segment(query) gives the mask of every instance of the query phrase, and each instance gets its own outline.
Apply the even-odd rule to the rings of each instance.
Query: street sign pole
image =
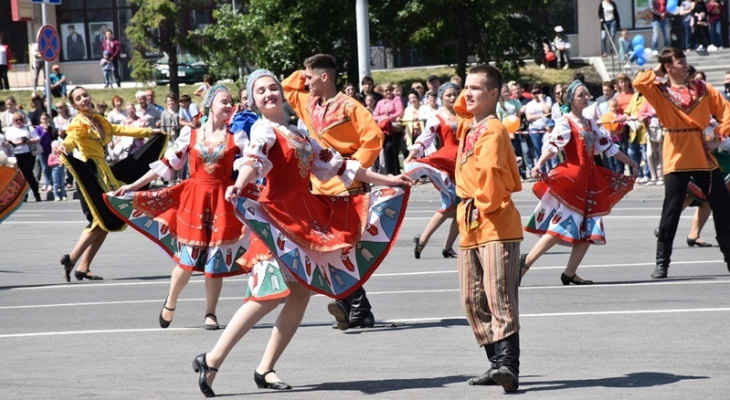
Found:
[[[46,104],[47,112],[52,121],[52,96],[50,88],[50,68],[49,61],[44,61],[45,71],[45,84]],[[42,23],[44,26],[48,24],[47,17],[47,10],[48,4],[44,2],[41,6],[42,8]]]

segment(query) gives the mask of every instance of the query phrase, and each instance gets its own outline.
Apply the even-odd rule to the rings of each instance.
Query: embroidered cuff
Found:
[[[256,172],[258,178],[262,178],[266,176],[271,169],[273,165],[268,159],[255,156],[251,155],[246,155],[234,161],[233,168],[235,170],[240,170],[241,167],[245,165],[251,165]]]
[[[340,168],[337,172],[337,174],[342,182],[347,187],[351,186],[355,179],[356,172],[361,168],[360,162],[356,160],[345,160]]]
[[[154,162],[149,165],[150,169],[154,171],[157,175],[167,180],[171,180],[173,177],[174,168],[170,164],[169,160],[163,158]]]

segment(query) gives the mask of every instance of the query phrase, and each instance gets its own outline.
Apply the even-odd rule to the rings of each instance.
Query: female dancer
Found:
[[[177,264],[172,273],[170,289],[159,317],[159,325],[166,329],[171,323],[178,298],[194,271],[204,271],[207,303],[204,327],[209,330],[218,329],[216,308],[222,288],[222,278],[246,272],[235,262],[245,251],[247,244],[242,223],[235,217],[232,204],[224,199],[225,189],[234,183],[232,176],[234,159],[241,154],[244,146],[249,140],[246,130],[239,130],[235,135],[228,131],[226,122],[234,111],[234,105],[230,92],[224,86],[214,85],[207,92],[203,103],[207,121],[200,129],[183,128],[179,137],[161,160],[152,164],[149,172],[135,182],[121,187],[111,196],[105,196],[110,208],[122,219],[139,232],[151,239],[172,257]],[[123,197],[116,197],[143,187],[159,177],[170,180],[174,177],[175,171],[184,168],[188,162],[191,178],[169,188],[152,191],[138,191]]]
[[[7,157],[5,153],[0,148],[0,223],[8,217],[23,204],[23,199],[29,188],[29,186],[22,173],[15,165],[15,159],[12,157]],[[4,141],[2,133],[0,133],[0,147]]]
[[[596,165],[593,156],[602,152],[632,166],[634,178],[638,172],[638,165],[621,151],[606,134],[601,131],[593,120],[584,118],[582,112],[590,99],[589,90],[577,79],[568,88],[566,94],[566,115],[558,120],[550,138],[548,151],[541,156],[532,171],[532,176],[539,179],[532,189],[540,201],[525,228],[526,231],[543,235],[531,251],[520,259],[522,277],[538,258],[555,245],[562,241],[572,246],[571,256],[561,278],[562,284],[592,284],[592,281],[582,279],[576,275],[576,270],[591,244],[605,244],[602,216],[608,214],[614,205],[633,188],[634,179]],[[560,151],[564,152],[566,160],[547,174],[539,174],[540,167],[548,158],[556,156]]]
[[[444,258],[457,258],[457,253],[451,248],[458,235],[458,225],[455,217],[455,207],[458,202],[455,191],[455,163],[458,146],[458,141],[456,137],[457,119],[453,108],[459,89],[455,84],[448,82],[439,88],[439,97],[442,101],[443,106],[438,113],[427,121],[425,130],[410,148],[410,153],[404,161],[408,175],[415,179],[426,174],[433,184],[441,193],[441,207],[432,217],[422,234],[414,237],[414,257],[418,259],[431,236],[447,219],[453,218],[442,253]],[[440,149],[426,157],[421,158],[426,150],[435,141],[440,141],[441,145]]]
[[[75,87],[69,94],[70,103],[78,112],[66,130],[66,137],[56,149],[56,154],[62,154],[61,161],[73,175],[82,196],[80,200],[82,209],[89,223],[82,233],[76,245],[72,251],[61,258],[65,280],[70,283],[70,274],[78,261],[79,265],[74,273],[77,280],[100,280],[104,278],[90,272],[90,264],[106,238],[108,232],[120,231],[125,228],[124,222],[115,216],[104,204],[102,193],[115,190],[125,181],[134,181],[149,169],[149,164],[159,158],[165,147],[167,136],[160,135],[150,140],[145,146],[144,150],[110,168],[104,160],[105,154],[104,149],[112,140],[113,136],[125,136],[142,137],[162,133],[160,129],[124,127],[110,124],[102,115],[94,113],[94,109],[90,95],[83,87]],[[70,155],[76,148],[85,161],[77,159]]]
[[[276,322],[262,359],[254,374],[254,380],[258,387],[279,390],[292,388],[280,380],[272,368],[297,330],[313,291],[343,299],[364,283],[394,244],[404,211],[409,192],[398,187],[377,189],[368,194],[343,197],[316,196],[310,193],[310,173],[315,173],[323,181],[337,174],[344,181],[357,180],[374,184],[397,185],[409,184],[413,181],[406,176],[387,177],[362,169],[356,161],[346,161],[332,149],[323,149],[305,133],[287,125],[283,112],[281,86],[271,71],[257,70],[250,75],[247,85],[251,106],[263,116],[251,129],[251,144],[244,151],[243,157],[236,163],[239,173],[236,183],[227,189],[226,196],[236,200],[236,213],[256,235],[244,257],[253,272],[246,295],[246,300],[233,317],[213,349],[196,357],[193,362],[200,390],[208,397],[215,396],[211,386],[218,370],[234,346],[259,320],[277,307],[283,300],[284,306]],[[248,193],[242,193],[245,184],[265,175],[267,183],[257,201],[250,200]]]

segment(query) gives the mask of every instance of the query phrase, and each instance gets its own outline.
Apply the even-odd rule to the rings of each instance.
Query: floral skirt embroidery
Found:
[[[0,166],[0,223],[4,220],[23,204],[23,198],[30,187],[19,169],[6,166]]]
[[[546,192],[541,199],[527,223],[525,227],[525,231],[540,235],[547,234],[551,235],[569,243],[584,242],[600,245],[605,244],[606,240],[602,217],[598,216],[584,218],[582,214],[575,211],[561,203],[551,192]]]

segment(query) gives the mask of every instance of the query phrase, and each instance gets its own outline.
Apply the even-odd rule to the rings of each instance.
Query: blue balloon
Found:
[[[645,41],[644,37],[641,35],[636,35],[632,40],[632,44],[635,46],[641,45],[642,46],[644,45]]]
[[[646,63],[646,59],[645,59],[642,57],[637,57],[636,60],[637,65],[642,66]]]
[[[643,54],[644,50],[644,48],[643,44],[639,44],[641,45],[635,45],[633,51],[634,49],[634,53],[638,55]]]
[[[666,7],[666,10],[670,13],[674,14],[677,10],[678,5],[677,4],[676,2],[669,2]]]

